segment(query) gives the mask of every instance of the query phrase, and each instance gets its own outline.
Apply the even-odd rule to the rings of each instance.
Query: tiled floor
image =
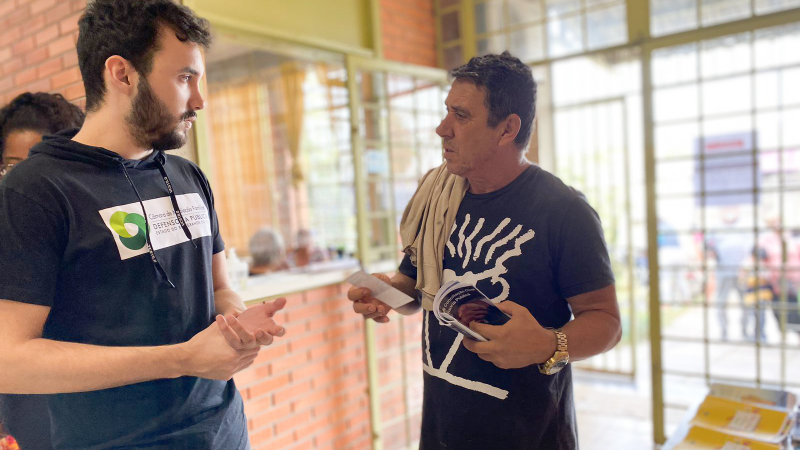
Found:
[[[575,376],[575,400],[577,411],[580,446],[581,450],[649,450],[653,448],[650,393],[648,382],[644,390],[629,380],[615,380],[578,372]]]

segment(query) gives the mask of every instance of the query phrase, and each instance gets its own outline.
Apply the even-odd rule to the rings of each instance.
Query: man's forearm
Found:
[[[20,394],[44,394],[78,392],[104,389],[162,378],[175,378],[183,375],[185,352],[179,345],[170,345],[154,347],[108,347],[40,339],[26,341],[0,353],[0,367],[4,368],[0,381],[0,392]]]
[[[417,298],[416,287],[416,280],[407,276],[400,272],[396,272],[391,278],[391,283],[393,287],[399,290],[409,296],[416,299]]]
[[[620,318],[601,310],[583,312],[573,320],[567,323],[562,330],[567,336],[570,361],[580,361],[610,350],[618,343],[621,337]]]

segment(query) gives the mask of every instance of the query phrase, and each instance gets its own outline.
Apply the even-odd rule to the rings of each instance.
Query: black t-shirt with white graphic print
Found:
[[[51,308],[42,332],[45,339],[105,346],[155,346],[185,342],[214,322],[215,307],[213,295],[212,256],[224,250],[209,184],[198,167],[183,158],[155,153],[144,160],[125,160],[109,150],[77,144],[67,134],[48,137],[32,149],[31,156],[0,181],[0,298]],[[233,382],[180,376],[90,392],[48,395],[53,448],[91,450],[118,448],[179,449],[244,449],[249,447],[242,400]],[[189,240],[177,220],[159,164],[164,168],[193,239]],[[144,216],[146,211],[154,253],[175,288],[158,275],[146,247]]]
[[[566,298],[600,289],[615,283],[598,216],[579,192],[563,184],[559,179],[536,166],[531,166],[510,184],[494,192],[479,195],[467,193],[461,204],[445,250],[443,283],[455,279],[472,284],[495,302],[509,300],[526,306],[543,327],[561,328],[570,320],[571,312]],[[431,312],[424,312],[423,340],[424,392],[421,450],[442,449],[473,450],[499,449],[510,450],[572,450],[578,447],[570,365],[552,377],[541,374],[536,365],[507,371],[481,359],[461,345],[463,337],[451,329],[440,325]],[[406,256],[398,270],[415,279],[416,270]]]

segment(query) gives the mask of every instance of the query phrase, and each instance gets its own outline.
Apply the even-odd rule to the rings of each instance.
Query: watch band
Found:
[[[553,329],[557,339],[557,351],[562,352],[567,352],[567,338],[565,334],[559,329]]]
[[[557,347],[553,355],[546,361],[538,366],[540,372],[546,375],[552,375],[559,372],[564,365],[566,365],[569,360],[569,355],[567,349],[567,337],[560,329],[546,328],[553,331],[556,337],[556,343]]]

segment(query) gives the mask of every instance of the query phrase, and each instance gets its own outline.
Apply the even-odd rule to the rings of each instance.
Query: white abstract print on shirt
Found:
[[[461,268],[466,269],[471,262],[476,262],[483,257],[483,264],[477,264],[489,268],[479,272],[467,271],[460,275],[449,269],[444,270],[442,284],[455,280],[477,286],[480,281],[489,281],[493,285],[499,283],[502,288],[501,293],[490,300],[496,304],[506,300],[509,296],[510,287],[504,276],[508,271],[504,264],[510,259],[522,255],[522,245],[534,238],[535,233],[533,228],[523,232],[523,226],[518,224],[512,229],[508,229],[512,219],[506,218],[500,222],[494,230],[487,234],[481,234],[485,219],[479,218],[467,236],[471,223],[471,215],[466,213],[463,224],[454,223],[445,248],[451,258],[463,258]],[[424,332],[425,360],[423,364],[424,371],[430,375],[446,381],[454,385],[482,393],[503,400],[509,395],[508,391],[482,382],[455,375],[449,371],[450,364],[461,347],[463,335],[456,333],[452,344],[442,364],[436,369],[431,356],[429,327],[432,313],[427,311],[424,317]],[[452,244],[453,234],[458,228],[457,245]]]

